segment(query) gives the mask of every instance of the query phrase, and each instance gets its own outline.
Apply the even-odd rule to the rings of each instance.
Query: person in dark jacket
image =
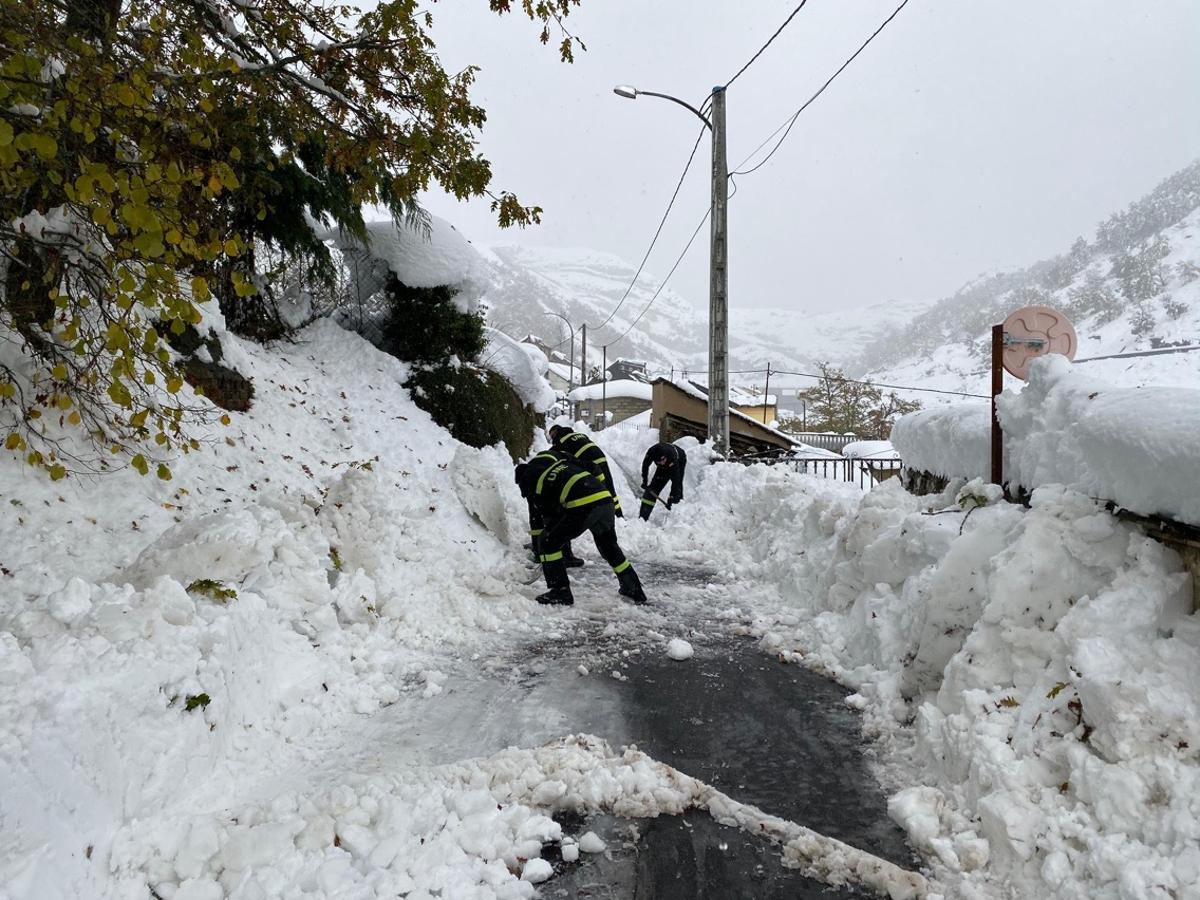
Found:
[[[659,500],[662,491],[669,482],[672,489],[665,503],[668,509],[683,499],[683,483],[687,459],[685,451],[671,443],[660,442],[650,448],[643,459],[642,470],[642,497],[640,515],[643,520],[648,520],[652,511]],[[649,481],[649,470],[652,463],[655,467],[653,479]]]
[[[516,467],[515,480],[528,503],[531,531],[540,531],[537,544],[548,590],[536,598],[539,603],[550,605],[570,605],[574,603],[563,553],[571,540],[590,530],[598,551],[618,577],[620,594],[639,604],[647,602],[640,580],[617,542],[613,501],[608,488],[584,468],[552,451],[547,451]]]
[[[615,516],[619,518],[623,516],[620,500],[605,454],[587,435],[575,431],[566,425],[556,424],[549,429],[549,435],[554,449],[566,454],[592,473],[596,478],[608,488],[613,497]]]

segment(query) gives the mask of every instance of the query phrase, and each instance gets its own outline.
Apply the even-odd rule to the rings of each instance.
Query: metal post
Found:
[[[991,482],[1003,487],[1003,434],[998,417],[996,399],[1003,390],[1003,361],[1004,331],[1002,323],[992,327],[992,386],[991,413]]]
[[[602,405],[601,430],[607,426],[607,410],[606,406],[607,400],[607,345],[603,345],[603,364],[601,376],[602,384]]]
[[[727,194],[728,175],[726,152],[726,93],[723,86],[713,88],[711,113],[712,133],[712,196],[710,263],[710,314],[708,434],[713,447],[719,454],[729,454],[728,326],[727,293]]]

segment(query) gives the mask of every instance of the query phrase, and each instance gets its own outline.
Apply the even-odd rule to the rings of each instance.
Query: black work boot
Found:
[[[543,569],[545,576],[548,590],[535,598],[539,604],[548,605],[573,605],[573,597],[568,578],[564,559],[559,559],[552,562],[543,563]]]
[[[628,598],[634,603],[639,605],[646,604],[648,601],[634,568],[630,567],[617,575],[620,584],[619,593]]]
[[[572,554],[564,556],[563,562],[567,568],[574,568],[583,567],[585,564],[584,560]]]
[[[544,605],[563,605],[568,606],[573,605],[574,601],[570,586],[553,588],[539,595],[535,598],[538,603]]]

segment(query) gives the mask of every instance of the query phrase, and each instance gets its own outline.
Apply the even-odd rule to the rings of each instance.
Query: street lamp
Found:
[[[571,411],[570,406],[571,402],[570,398],[570,394],[573,390],[574,384],[574,353],[575,331],[569,320],[566,316],[559,313],[551,312],[544,312],[543,315],[560,318],[567,326],[570,333],[570,345],[567,400],[569,414]]]
[[[708,434],[713,447],[719,454],[726,455],[729,449],[728,323],[727,216],[726,95],[725,86],[714,86],[711,95],[711,120],[698,109],[677,97],[657,92],[640,90],[630,85],[618,85],[612,90],[619,96],[631,100],[643,95],[656,97],[671,101],[689,110],[699,118],[710,131],[712,138],[711,218],[710,239],[710,304]]]

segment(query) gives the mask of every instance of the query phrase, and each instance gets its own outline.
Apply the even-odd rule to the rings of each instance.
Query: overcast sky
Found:
[[[1072,240],[1200,154],[1200,2],[1185,0],[911,0],[907,8],[799,120],[786,143],[762,169],[741,179],[730,212],[730,304],[817,310],[944,295],[982,271],[1025,264],[1066,249]],[[607,250],[634,264],[642,257],[701,125],[686,110],[656,98],[620,99],[610,90],[617,82],[677,95],[698,106],[713,85],[726,81],[788,15],[798,0],[585,0],[569,24],[588,45],[572,65],[562,64],[526,20],[490,16],[482,0],[444,0],[433,5],[435,37],[447,67],[482,66],[475,97],[489,112],[480,147],[494,165],[495,185],[545,209],[543,225],[523,231],[496,228],[485,203],[465,204],[430,195],[425,204],[478,243],[510,242]],[[730,164],[738,163],[808,97],[895,7],[897,0],[810,0],[788,28],[728,92]],[[647,271],[664,276],[708,205],[709,145],[706,138]],[[693,304],[707,305],[707,229],[670,283]]]

